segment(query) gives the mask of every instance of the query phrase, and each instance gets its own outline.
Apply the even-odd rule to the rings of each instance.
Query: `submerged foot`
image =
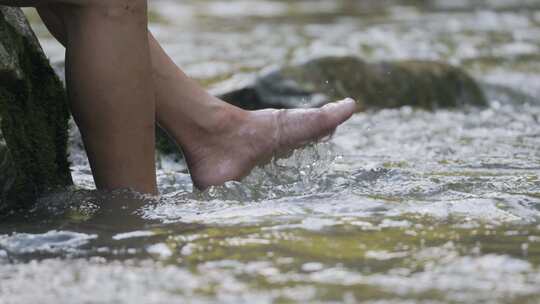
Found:
[[[218,129],[210,134],[202,135],[196,143],[187,144],[183,146],[187,163],[195,186],[200,189],[223,184],[228,181],[242,179],[250,173],[254,167],[270,160],[272,156],[286,153],[329,135],[341,124],[350,118],[356,109],[356,104],[351,98],[335,103],[329,104],[319,109],[272,110],[250,111],[241,111],[241,115],[236,115],[234,119],[225,119]]]

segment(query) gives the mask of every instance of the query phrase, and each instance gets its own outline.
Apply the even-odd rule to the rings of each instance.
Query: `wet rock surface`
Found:
[[[1,171],[0,178],[0,193],[7,193],[14,181],[15,175],[13,171],[13,163],[11,158],[9,155],[7,146],[0,131],[0,173]]]
[[[249,83],[233,88],[224,88],[218,95],[225,100],[246,109],[280,108],[316,107],[330,102],[348,97],[356,98],[361,110],[369,109],[396,108],[403,106],[410,106],[432,110],[440,108],[449,108],[467,105],[486,106],[486,98],[478,85],[467,73],[460,69],[441,62],[417,60],[373,63],[368,63],[357,57],[348,56],[344,57],[326,57],[315,59],[299,65],[283,67],[264,73]]]
[[[69,116],[64,89],[51,67],[21,10],[0,6],[0,119],[1,123],[0,146],[0,214],[10,206],[22,207],[32,203],[40,195],[49,190],[72,184],[67,157],[67,120]]]

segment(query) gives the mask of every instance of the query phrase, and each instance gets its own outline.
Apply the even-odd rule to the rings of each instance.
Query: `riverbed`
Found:
[[[483,86],[490,106],[428,111],[407,107],[358,113],[328,141],[296,152],[288,159],[277,160],[253,172],[246,180],[199,192],[194,190],[184,164],[166,155],[158,158],[159,200],[121,192],[110,195],[95,193],[86,155],[75,138],[70,147],[76,189],[44,198],[49,210],[36,210],[33,216],[0,223],[0,303],[286,303],[540,303],[540,1],[526,0],[432,1],[342,1],[151,0],[151,30],[173,58],[187,73],[213,91],[227,82],[241,82],[266,68],[326,56],[358,55],[368,61],[415,59],[442,60],[465,69]],[[28,14],[54,67],[62,70],[64,50],[49,35],[30,10]]]

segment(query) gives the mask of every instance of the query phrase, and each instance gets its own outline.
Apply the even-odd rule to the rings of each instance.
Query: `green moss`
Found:
[[[6,22],[0,12],[0,36],[5,47],[10,54],[16,54],[20,69],[24,74],[23,78],[12,77],[0,84],[0,105],[1,129],[6,142],[13,169],[13,183],[9,189],[3,189],[3,198],[4,202],[16,203],[17,207],[23,207],[31,205],[37,197],[48,191],[72,184],[67,155],[68,122],[69,114],[65,91],[61,82],[55,74],[41,50],[26,37],[21,36],[16,29]]]

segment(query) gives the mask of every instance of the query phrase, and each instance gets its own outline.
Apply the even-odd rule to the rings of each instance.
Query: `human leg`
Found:
[[[349,118],[355,110],[354,102],[347,102],[325,107],[321,109],[278,111],[270,110],[248,112],[228,104],[210,95],[195,82],[184,74],[168,56],[151,34],[149,34],[150,53],[152,62],[153,78],[156,91],[156,114],[159,124],[166,129],[183,149],[192,178],[196,186],[200,188],[221,184],[226,181],[240,179],[249,173],[255,166],[268,159],[274,154],[296,148],[331,133],[337,126]],[[62,36],[62,30],[53,30],[57,22],[47,22],[47,13],[42,15],[56,36]]]
[[[81,131],[88,154],[96,185],[100,189],[132,188],[143,193],[156,193],[154,150],[155,118],[155,102],[148,43],[146,0],[66,0],[44,2],[40,1],[35,4],[41,11],[48,12],[54,10],[55,16],[59,16],[56,26],[62,29],[61,35],[66,45],[66,77],[69,97],[74,117]]]

